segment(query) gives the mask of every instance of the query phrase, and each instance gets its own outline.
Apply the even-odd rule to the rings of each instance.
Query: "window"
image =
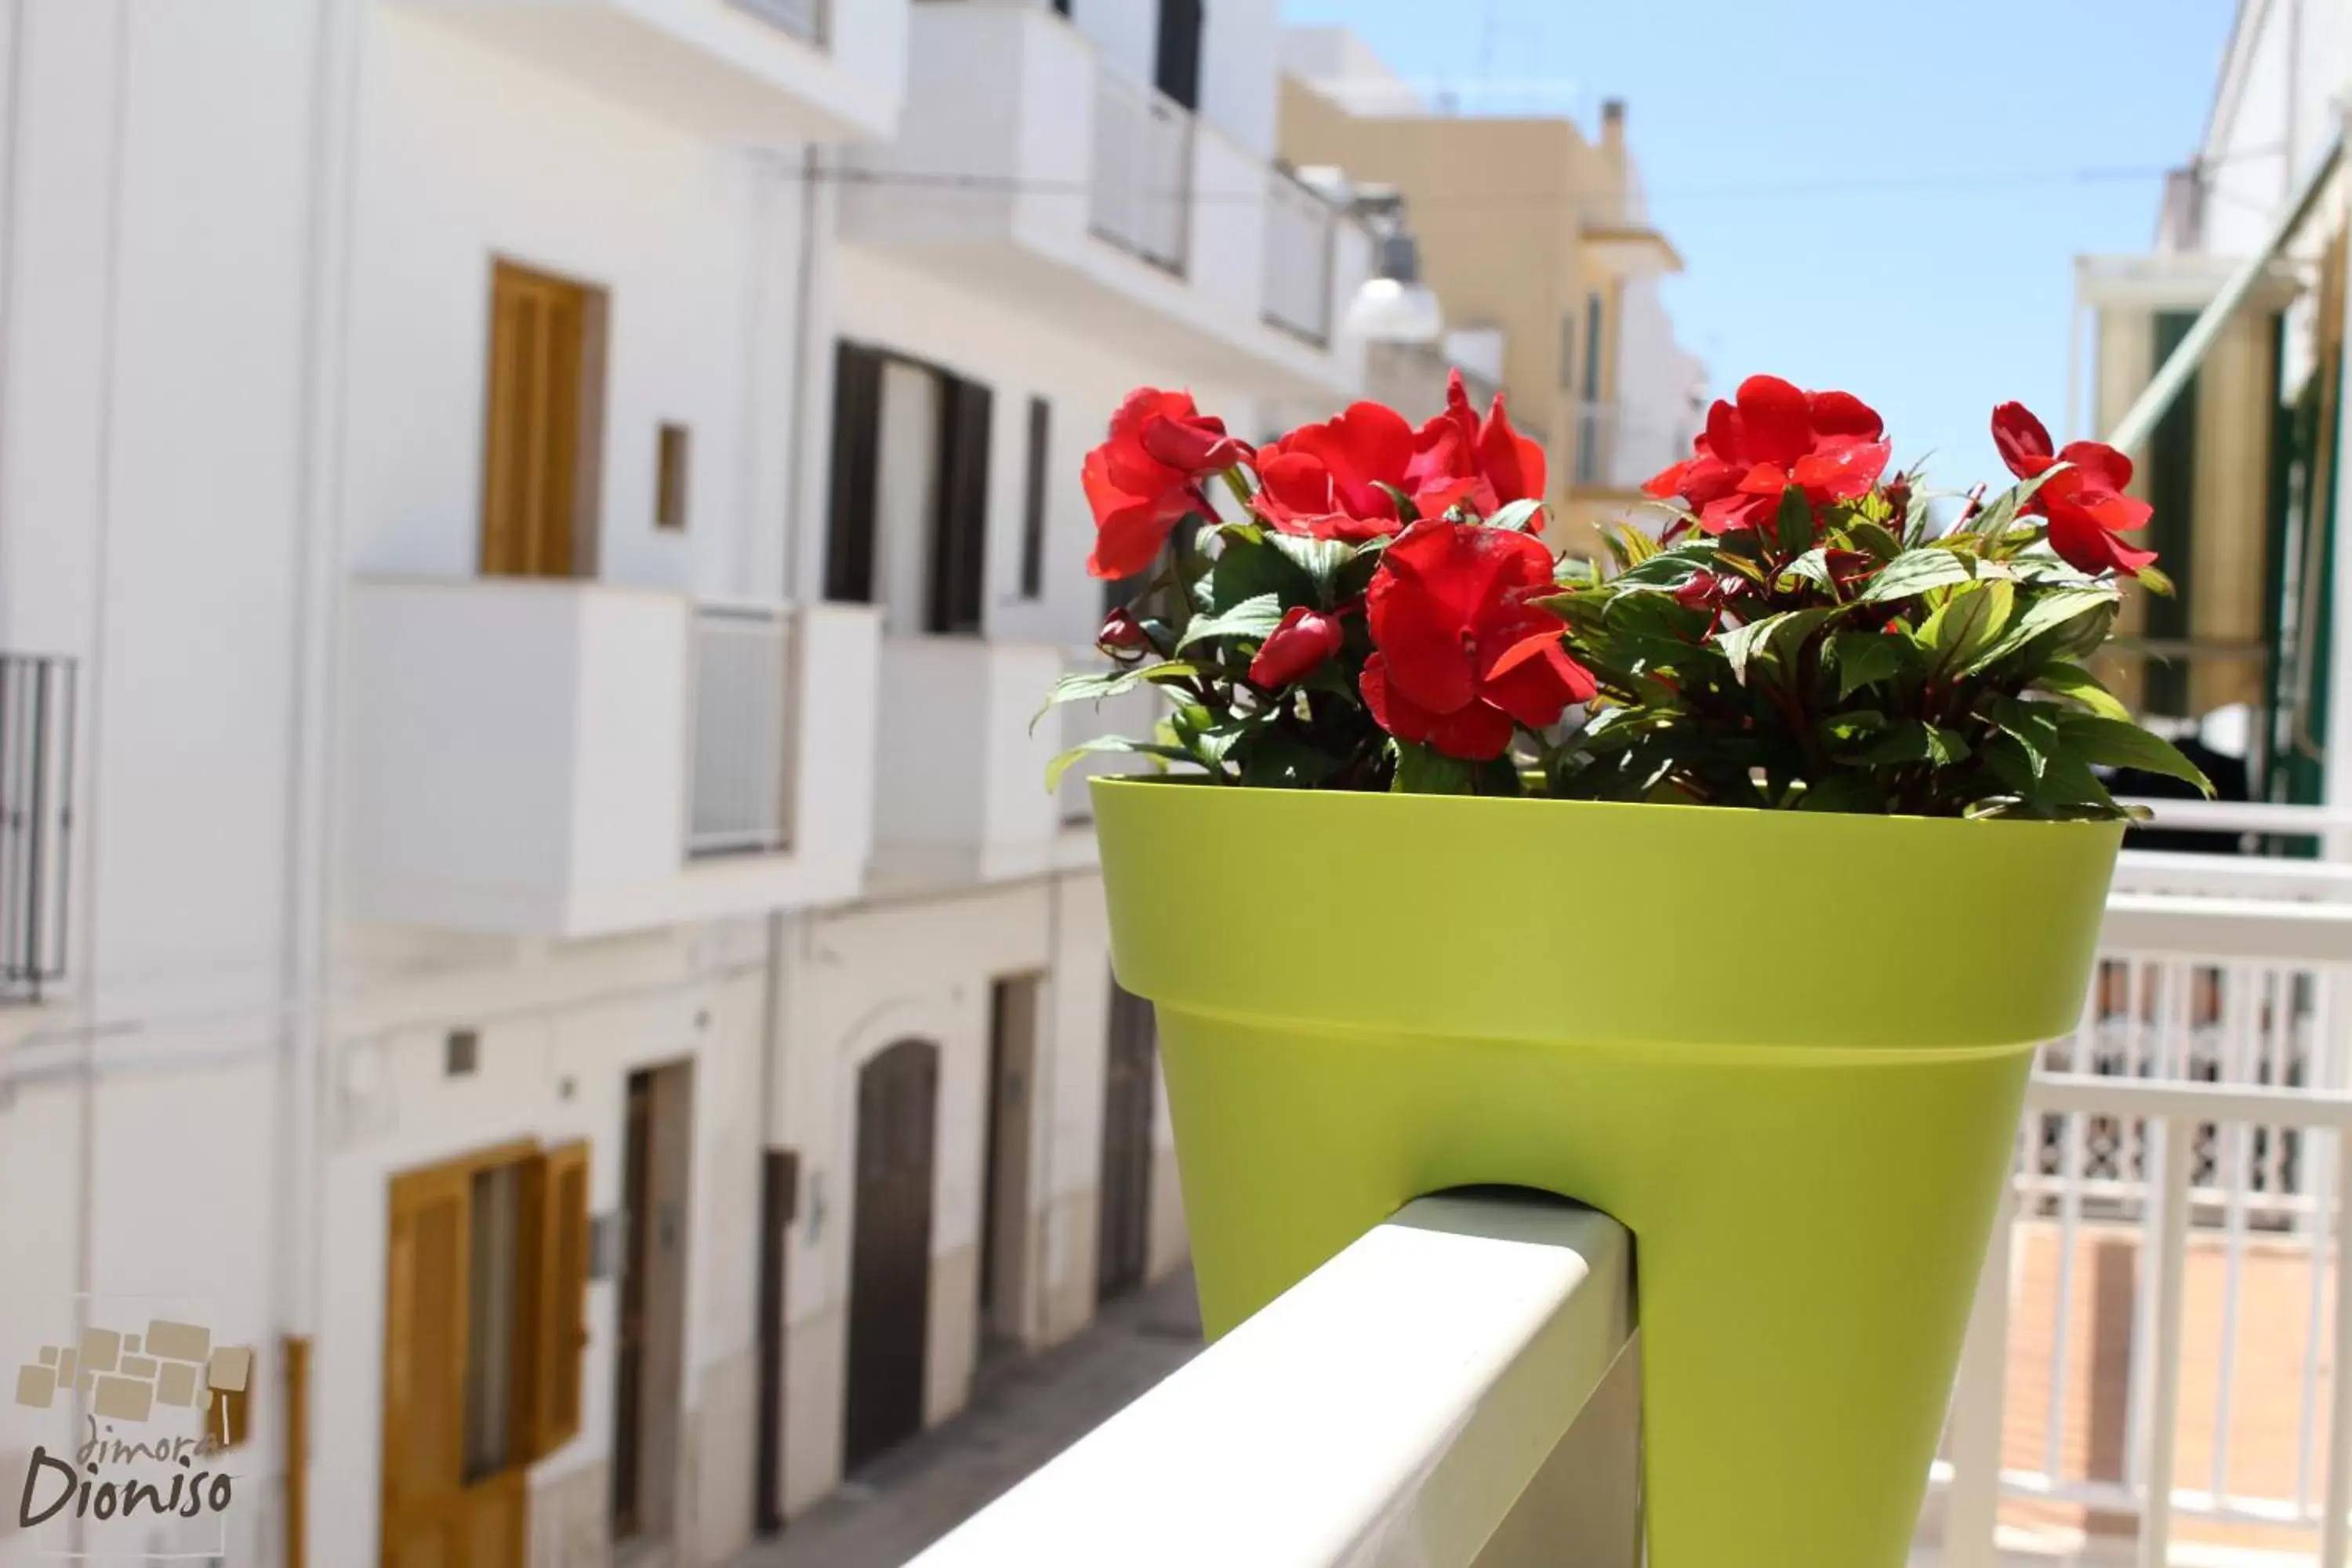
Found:
[[[1589,293],[1587,302],[1581,395],[1585,401],[1597,402],[1601,398],[1602,342],[1605,307],[1602,295],[1598,291]]]
[[[975,635],[982,626],[993,395],[987,386],[888,351],[845,343],[838,352],[826,591],[832,600],[882,604],[891,630]]]
[[[876,495],[879,450],[878,436],[883,356],[875,350],[843,341],[836,353],[829,524],[824,596],[836,602],[872,603],[875,596]]]
[[[1562,392],[1574,394],[1579,389],[1580,379],[1576,350],[1577,344],[1576,316],[1572,313],[1563,313],[1559,324],[1558,384]]]
[[[658,530],[683,532],[687,527],[689,460],[689,431],[683,424],[665,422],[658,427],[655,525]]]
[[[518,1165],[505,1163],[474,1172],[470,1183],[470,1256],[468,1271],[467,1351],[463,1375],[464,1445],[461,1477],[467,1484],[509,1467],[514,1446],[515,1339],[518,1327]]]
[[[602,290],[500,260],[494,265],[485,415],[483,489],[479,566],[485,574],[561,577],[593,574],[601,432],[605,300]]]
[[[931,567],[925,619],[927,630],[936,634],[976,635],[982,630],[990,448],[992,417],[992,395],[988,386],[942,374],[943,392],[938,466],[940,476],[932,533]]]
[[[1050,445],[1050,406],[1045,399],[1033,396],[1029,401],[1023,525],[1020,562],[1020,595],[1025,600],[1037,600],[1043,595]]]
[[[1190,111],[1199,110],[1202,44],[1204,23],[1202,0],[1160,0],[1154,79],[1159,90]]]

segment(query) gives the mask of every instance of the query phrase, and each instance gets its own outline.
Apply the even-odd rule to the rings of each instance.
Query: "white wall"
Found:
[[[875,906],[798,921],[783,1021],[790,1045],[774,1106],[782,1141],[801,1152],[801,1214],[793,1227],[787,1312],[786,1508],[797,1510],[838,1480],[855,1198],[857,1071],[875,1055],[903,1038],[929,1039],[940,1050],[931,1249],[937,1269],[932,1317],[925,1404],[935,1419],[961,1406],[971,1373],[983,1190],[992,982],[1000,977],[1045,973],[1033,1103],[1045,1109],[1032,1175],[1033,1221],[1045,1226],[1044,1274],[1032,1291],[1052,1292],[1094,1278],[1093,1239],[1045,1220],[1056,1199],[1093,1188],[1099,1167],[1108,954],[1099,879],[1083,875],[915,902]]]
[[[2352,70],[2352,30],[2344,7],[2331,0],[2251,0],[2241,5],[2237,29],[2222,67],[2201,155],[2210,187],[2203,207],[2203,249],[2218,255],[2245,256],[2258,247],[2278,209],[2332,139],[2339,124],[2339,100]]]
[[[581,85],[386,5],[373,9],[357,182],[346,498],[350,562],[355,569],[469,575],[477,560],[489,277],[494,258],[510,259],[607,289],[609,311],[598,574],[607,581],[764,596],[780,593],[784,440],[744,446],[746,429],[788,430],[792,329],[801,207],[798,184],[760,176],[749,155],[703,142]],[[690,528],[682,535],[653,529],[656,427],[667,420],[691,429]]]

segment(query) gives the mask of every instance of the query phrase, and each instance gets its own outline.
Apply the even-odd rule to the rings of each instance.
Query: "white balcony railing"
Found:
[[[917,1568],[1092,1568],[1114,1559],[1125,1568],[1199,1568],[1204,1564],[1435,1568],[1570,1563],[1632,1566],[1638,1546],[1638,1335],[1633,1327],[1632,1251],[1624,1228],[1597,1212],[1528,1194],[1433,1196],[1408,1205],[915,1561]]]
[[[688,853],[692,856],[781,850],[790,842],[789,744],[791,736],[790,616],[783,605],[705,604],[697,607],[695,629],[694,724]]]
[[[1089,207],[1090,226],[1097,236],[1180,276],[1186,272],[1192,186],[1192,116],[1183,106],[1105,61],[1096,68],[1094,141]]]
[[[1338,214],[1329,201],[1281,168],[1268,170],[1265,265],[1264,313],[1267,321],[1318,345],[1328,342],[1331,327],[1333,254]]]

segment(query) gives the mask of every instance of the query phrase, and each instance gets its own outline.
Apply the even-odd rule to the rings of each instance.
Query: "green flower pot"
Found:
[[[1513,799],[1267,791],[1100,778],[1092,783],[1119,980],[1155,1004],[1203,1316],[1213,1336],[1231,1329],[1414,1196],[1475,1183],[1538,1188],[1605,1209],[1634,1232],[1644,1353],[1645,1495],[1653,1568],[1901,1568],[1916,1519],[2036,1045],[2073,1027],[2084,992],[2121,825],[1986,822]]]

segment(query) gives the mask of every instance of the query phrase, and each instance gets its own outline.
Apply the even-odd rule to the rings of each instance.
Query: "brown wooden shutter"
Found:
[[[396,1178],[389,1190],[382,1500],[383,1562],[390,1563],[433,1560],[433,1552],[453,1546],[454,1510],[461,1485],[469,1246],[469,1173],[464,1167],[441,1167]]]
[[[574,571],[588,309],[587,290],[579,285],[500,261],[494,266],[491,331],[487,381],[480,569],[489,574],[567,577]]]
[[[883,361],[878,352],[844,341],[836,352],[830,499],[824,587],[825,598],[836,602],[872,603],[875,592],[876,510]]]
[[[530,1157],[524,1167],[524,1245],[526,1248],[522,1294],[525,1352],[520,1359],[518,1404],[526,1427],[523,1451],[532,1459],[547,1456],[576,1436],[581,1426],[583,1361],[587,1342],[586,1302],[590,1236],[588,1145],[574,1142]]]
[[[976,635],[982,631],[988,509],[989,456],[992,418],[992,395],[988,386],[953,377],[942,377],[940,479],[933,538],[928,630],[939,634]]]

